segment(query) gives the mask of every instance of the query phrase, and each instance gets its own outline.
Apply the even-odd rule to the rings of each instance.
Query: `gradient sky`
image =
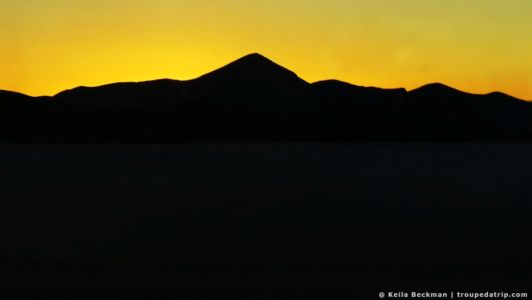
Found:
[[[0,89],[14,90],[33,95],[51,95],[65,89],[81,85],[97,85],[120,81],[137,81],[161,78],[192,79],[251,52],[258,52],[294,71],[307,81],[335,78],[360,85],[415,88],[430,82],[442,82],[466,91],[482,93],[498,90],[532,101],[532,1],[524,0],[251,0],[0,0]]]

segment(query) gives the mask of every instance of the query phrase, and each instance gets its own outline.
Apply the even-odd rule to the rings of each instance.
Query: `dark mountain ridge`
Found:
[[[0,91],[1,141],[60,142],[78,141],[97,142],[190,142],[198,141],[225,142],[282,141],[287,142],[310,141],[407,141],[522,140],[532,139],[532,104],[498,92],[482,95],[466,93],[439,83],[429,84],[409,92],[404,89],[386,89],[358,86],[335,80],[308,83],[289,70],[258,54],[250,54],[219,69],[193,80],[183,81],[166,79],[142,82],[115,83],[97,87],[79,87],[64,91],[52,97],[31,97],[14,92]]]

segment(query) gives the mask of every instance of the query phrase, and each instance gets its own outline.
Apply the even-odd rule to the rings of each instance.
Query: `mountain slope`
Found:
[[[0,91],[0,108],[4,109],[12,109],[16,107],[23,107],[29,104],[32,99],[32,97],[19,93],[9,91],[1,90]]]
[[[54,101],[66,105],[90,107],[112,107],[133,108],[156,107],[166,107],[174,104],[184,97],[181,95],[184,84],[180,81],[165,79],[159,80],[135,83],[133,82],[111,84],[93,88],[87,87],[78,87],[70,90],[64,91],[54,96]]]

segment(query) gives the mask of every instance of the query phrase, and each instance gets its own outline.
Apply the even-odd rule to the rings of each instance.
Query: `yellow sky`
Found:
[[[0,0],[0,89],[14,90],[33,95],[49,95],[80,85],[97,85],[120,81],[139,81],[161,78],[192,79],[251,52],[259,52],[299,74],[305,80],[312,81],[334,78],[360,85],[415,88],[430,82],[442,82],[466,91],[482,93],[498,90],[532,101],[532,0],[304,0],[99,0]]]

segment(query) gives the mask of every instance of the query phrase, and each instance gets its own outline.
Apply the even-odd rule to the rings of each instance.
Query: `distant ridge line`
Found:
[[[178,82],[184,82],[196,80],[202,78],[207,77],[213,73],[218,72],[227,67],[237,64],[242,63],[246,64],[252,61],[269,64],[285,70],[297,76],[296,73],[276,63],[260,53],[250,53],[220,68],[200,76],[194,79],[186,80],[182,80],[166,78],[148,80],[134,81],[129,81],[110,83],[92,86],[88,86],[82,85],[61,91],[52,96],[30,96],[21,92],[5,90],[0,89],[0,93],[6,92],[19,94],[34,98],[45,97],[54,97],[59,94],[79,88],[97,88],[117,84],[146,83],[167,81]],[[528,102],[532,101],[532,100],[526,100],[515,97],[500,91],[494,91],[483,94],[484,93],[477,93],[467,92],[439,82],[432,82],[410,90],[402,87],[392,88],[390,89],[403,89],[410,92],[425,88],[438,86],[444,88],[452,89],[464,93],[475,95],[482,95],[499,94],[514,98],[515,99]],[[310,84],[333,81],[359,87],[374,88],[381,88],[376,86],[360,86],[347,82],[336,79],[323,79]]]
[[[482,95],[464,92],[440,83],[431,83],[410,91],[403,88],[389,89],[359,86],[337,80],[326,80],[310,83],[302,79],[295,73],[255,52],[195,79],[185,81],[166,79],[137,82],[121,82],[92,87],[81,86],[63,91],[51,97],[31,97],[16,92],[0,91],[0,141],[39,142],[345,142],[368,141],[465,141],[488,140],[532,140],[532,104],[500,92],[494,92]]]

